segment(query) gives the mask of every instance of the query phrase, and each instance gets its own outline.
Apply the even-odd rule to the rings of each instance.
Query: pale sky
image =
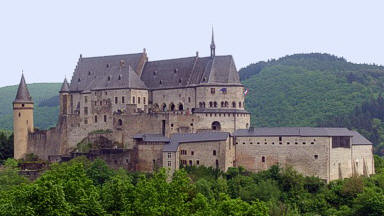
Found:
[[[352,62],[384,64],[384,1],[357,0],[292,0],[238,1],[215,0],[171,1],[165,0],[141,1],[100,1],[96,0],[90,1],[71,0],[61,1],[13,1],[0,1],[0,86],[13,85],[19,83],[22,68],[28,83],[43,82],[62,82],[65,76],[70,79],[80,54],[86,57],[140,52],[146,47],[150,61],[154,60],[193,56],[198,50],[201,56],[208,56],[212,25],[215,31],[216,55],[233,55],[238,69],[251,63],[296,53],[325,52],[341,56]]]

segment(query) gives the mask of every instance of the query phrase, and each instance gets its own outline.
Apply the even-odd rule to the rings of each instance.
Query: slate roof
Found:
[[[178,146],[182,143],[197,142],[203,142],[218,141],[222,141],[226,140],[229,136],[229,132],[215,132],[211,131],[211,132],[188,133],[180,134],[173,134],[170,140],[170,144],[164,145],[163,151],[166,152],[173,152],[177,151]]]
[[[129,88],[148,89],[156,89],[185,87],[206,84],[222,84],[241,85],[234,61],[232,56],[197,57],[197,56],[182,58],[154,61],[147,61],[144,65],[142,71],[135,71],[140,64],[140,61],[145,53],[137,53],[135,54],[118,55],[110,56],[92,57],[86,58],[80,57],[72,78],[70,86],[70,91],[81,92],[93,90]]]
[[[161,134],[137,134],[132,138],[137,139],[141,139],[145,142],[170,142],[170,140],[169,138],[164,136]]]
[[[353,136],[352,132],[346,128],[331,128],[309,127],[274,127],[272,128],[260,128],[240,129],[235,131],[233,135],[236,136],[292,136],[326,136],[324,137],[333,136]]]
[[[25,81],[24,75],[22,74],[21,80],[19,85],[18,88],[16,96],[14,102],[18,102],[31,103],[33,102],[28,89],[27,85]]]
[[[132,75],[132,68],[137,68],[141,57],[142,57],[143,53],[138,53],[134,54],[119,55],[96,57],[80,58],[74,72],[71,82],[70,87],[70,91],[77,91],[81,92],[87,90],[99,89],[118,88],[125,88],[129,85],[131,85],[131,88],[145,88],[142,82],[137,82],[137,78]],[[134,79],[129,84],[125,83],[129,78]],[[123,79],[122,80],[118,80],[120,74]]]
[[[63,92],[69,92],[69,85],[66,78],[65,78],[63,83],[61,87],[60,93]]]
[[[359,133],[355,131],[351,131],[353,135],[352,140],[352,144],[355,145],[372,145],[372,143],[367,139]]]

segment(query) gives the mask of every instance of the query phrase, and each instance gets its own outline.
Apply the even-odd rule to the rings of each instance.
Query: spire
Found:
[[[69,89],[69,85],[66,78],[65,78],[63,83],[61,87],[60,93],[69,92],[70,90]]]
[[[18,87],[17,93],[14,102],[32,102],[32,99],[28,90],[28,89],[27,85],[25,81],[24,75],[22,72],[22,75],[20,83]]]
[[[214,37],[214,31],[212,26],[212,35],[210,48],[211,50],[211,57],[214,57],[215,55],[215,50],[216,46],[215,48]]]

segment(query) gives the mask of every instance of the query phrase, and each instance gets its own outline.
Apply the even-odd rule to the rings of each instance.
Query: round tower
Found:
[[[14,125],[14,158],[19,159],[23,158],[27,152],[28,140],[28,133],[34,131],[34,123],[33,119],[34,105],[26,84],[25,79],[23,74],[20,83],[18,89],[16,97],[13,103]]]

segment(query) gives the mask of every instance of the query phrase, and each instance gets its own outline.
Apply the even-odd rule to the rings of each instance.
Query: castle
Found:
[[[277,163],[283,166],[291,166],[305,175],[316,176],[327,181],[358,175],[369,175],[374,173],[373,147],[371,142],[358,133],[344,128],[256,128],[250,127],[250,113],[244,109],[245,90],[239,79],[238,73],[232,55],[220,56],[216,55],[213,34],[210,49],[210,56],[206,57],[195,56],[168,60],[149,61],[145,49],[141,53],[87,58],[80,56],[70,83],[65,79],[60,90],[60,110],[57,126],[46,130],[34,129],[33,116],[34,104],[29,92],[23,75],[13,104],[14,114],[14,158],[19,159],[31,153],[45,160],[54,161],[64,161],[80,155],[85,155],[89,158],[102,158],[112,167],[136,171],[150,172],[159,167],[166,167],[172,172],[182,166],[202,165],[214,167],[224,171],[231,167],[241,166],[251,171],[264,170]]]

